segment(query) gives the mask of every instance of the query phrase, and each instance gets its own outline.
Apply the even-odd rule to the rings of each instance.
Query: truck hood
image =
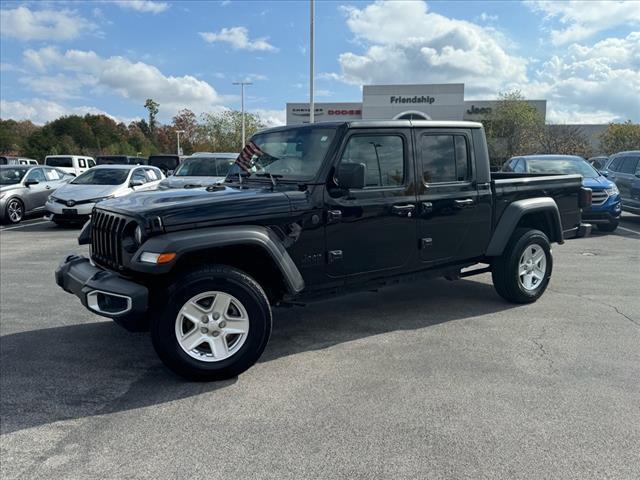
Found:
[[[54,196],[62,200],[68,200],[81,201],[109,196],[115,193],[124,186],[120,185],[92,185],[70,184],[66,184],[56,190]]]
[[[583,178],[583,186],[588,188],[597,189],[603,189],[613,187],[615,183],[603,176],[600,176],[595,178]]]
[[[183,188],[186,186],[190,186],[195,187],[212,185],[223,182],[226,178],[223,176],[182,176],[178,177],[174,176],[170,176],[159,183],[159,188]]]
[[[136,192],[123,197],[105,201],[100,203],[100,209],[115,211],[125,215],[141,217],[161,217],[165,229],[182,225],[192,225],[203,226],[223,220],[239,217],[248,218],[266,215],[289,214],[291,209],[289,197],[282,191],[274,191],[270,188],[257,186],[242,189],[235,187],[223,186],[216,190],[208,191],[204,188],[159,190],[144,192]]]

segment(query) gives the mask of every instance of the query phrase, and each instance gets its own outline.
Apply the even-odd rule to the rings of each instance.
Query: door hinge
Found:
[[[342,211],[340,210],[328,210],[327,213],[327,222],[330,223],[336,222],[342,218]]]
[[[431,237],[424,237],[426,238],[421,238],[420,244],[420,248],[423,249],[425,249],[431,247],[433,243],[433,241]]]
[[[328,252],[328,263],[331,264],[336,262],[342,260],[343,256],[343,254],[342,250],[333,250]]]

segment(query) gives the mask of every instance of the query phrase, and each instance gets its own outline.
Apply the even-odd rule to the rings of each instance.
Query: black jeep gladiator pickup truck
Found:
[[[66,291],[75,294],[90,311],[111,318],[129,330],[150,329],[153,345],[165,365],[189,379],[214,380],[236,376],[257,362],[269,339],[272,319],[271,307],[358,289],[368,289],[421,275],[444,276],[452,279],[490,271],[498,294],[512,302],[524,303],[536,301],[547,287],[552,271],[551,243],[563,243],[565,236],[582,233],[581,209],[591,204],[590,190],[581,188],[580,175],[540,176],[490,173],[488,153],[482,124],[469,122],[399,121],[330,123],[274,128],[257,133],[244,148],[224,183],[202,188],[137,193],[99,203],[79,237],[80,244],[90,244],[90,258],[70,254],[56,270],[56,283]]]

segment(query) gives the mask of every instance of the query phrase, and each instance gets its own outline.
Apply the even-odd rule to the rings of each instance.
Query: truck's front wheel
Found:
[[[509,301],[517,303],[530,303],[535,301],[545,292],[551,276],[553,263],[549,241],[547,236],[542,231],[531,229],[520,228],[515,231],[502,256],[496,258],[492,265],[492,275],[494,286],[498,294]]]
[[[253,279],[241,271],[227,266],[207,266],[179,277],[169,289],[164,308],[158,308],[158,317],[152,320],[151,333],[154,348],[164,363],[175,372],[189,379],[201,381],[221,380],[236,376],[248,369],[258,360],[267,344],[271,330],[271,310],[264,291]]]

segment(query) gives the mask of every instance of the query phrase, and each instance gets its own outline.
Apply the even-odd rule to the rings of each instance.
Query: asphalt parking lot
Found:
[[[638,479],[640,465],[640,216],[627,215],[615,234],[598,234],[554,247],[554,275],[549,289],[538,303],[525,306],[508,305],[494,293],[488,274],[462,281],[431,280],[275,312],[274,334],[260,362],[239,378],[222,383],[192,384],[168,372],[158,361],[146,334],[131,334],[83,309],[77,300],[54,285],[53,270],[65,253],[85,250],[75,243],[77,230],[59,228],[38,218],[19,226],[0,228],[0,323],[1,475],[3,479],[176,478],[365,479],[593,478]]]

